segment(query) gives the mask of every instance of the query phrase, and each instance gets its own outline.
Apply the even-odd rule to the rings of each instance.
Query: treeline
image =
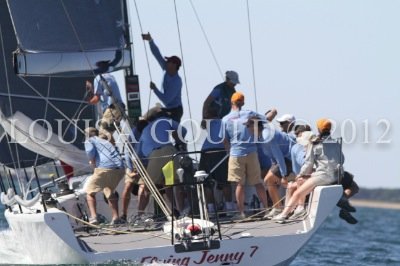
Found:
[[[360,189],[359,193],[354,196],[354,199],[373,200],[379,201],[394,202],[400,203],[400,189],[374,189],[360,188]]]

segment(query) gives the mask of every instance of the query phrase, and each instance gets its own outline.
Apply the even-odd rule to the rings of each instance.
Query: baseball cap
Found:
[[[332,125],[330,121],[328,120],[330,119],[323,118],[318,120],[317,121],[317,127],[320,132],[329,132],[331,129]]]
[[[294,115],[290,114],[285,114],[280,117],[276,119],[279,123],[283,122],[287,122],[291,123],[295,122],[296,119],[295,119]]]
[[[236,92],[232,95],[231,100],[231,102],[244,102],[244,95],[240,92]]]
[[[179,57],[174,55],[175,56],[168,57],[166,57],[164,58],[168,61],[166,62],[170,62],[176,64],[178,68],[181,66],[181,59]]]
[[[233,83],[236,84],[240,83],[238,73],[234,71],[226,71],[226,79],[227,79]]]

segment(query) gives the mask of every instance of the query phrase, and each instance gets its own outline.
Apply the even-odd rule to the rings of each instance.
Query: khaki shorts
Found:
[[[166,145],[168,146],[164,146],[159,149],[153,150],[149,156],[149,159],[148,164],[146,170],[151,179],[154,183],[158,185],[162,185],[166,182],[164,182],[164,177],[162,171],[162,167],[172,159],[172,155],[176,153],[177,153],[177,151],[175,147],[171,145]],[[174,173],[177,173],[176,172],[177,163],[175,159],[174,166]],[[139,179],[139,184],[144,184],[144,182],[141,177],[140,181]],[[176,174],[175,175],[174,174],[176,180]]]
[[[261,177],[261,171],[259,162],[257,152],[252,153],[242,157],[229,157],[228,174],[228,181],[233,182],[239,183],[242,185],[254,185],[262,183]]]
[[[120,122],[122,118],[122,114],[119,108],[118,107],[114,107],[112,108],[108,107],[104,112],[102,117],[101,122],[103,128],[108,128],[113,126],[114,121],[116,122]]]
[[[137,184],[139,179],[136,177],[137,178],[131,177],[129,175],[131,172],[128,168],[125,173],[124,182],[126,184],[130,183],[135,184]]]
[[[88,183],[86,187],[86,193],[91,194],[103,191],[104,195],[108,198],[113,194],[116,188],[123,177],[125,173],[125,169],[113,169],[95,168],[93,175],[89,177]]]

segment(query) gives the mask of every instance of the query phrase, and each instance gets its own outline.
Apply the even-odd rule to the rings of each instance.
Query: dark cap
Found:
[[[175,56],[167,57],[164,58],[167,60],[167,63],[170,62],[175,64],[175,66],[176,64],[178,69],[181,65],[181,59],[177,56],[173,55]]]

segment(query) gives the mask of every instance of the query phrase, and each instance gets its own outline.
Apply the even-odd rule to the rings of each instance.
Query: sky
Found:
[[[400,188],[398,155],[400,146],[397,140],[400,114],[398,110],[400,75],[400,35],[398,29],[400,22],[400,1],[376,0],[294,1],[276,0],[249,0],[250,26],[248,25],[247,0],[176,0],[177,22],[173,0],[136,0],[140,21],[133,2],[129,0],[134,51],[135,71],[139,76],[141,90],[142,110],[147,110],[150,96],[150,107],[159,101],[154,94],[149,95],[150,79],[160,86],[163,74],[147,45],[148,65],[141,32],[150,32],[164,56],[177,55],[183,59],[183,67],[179,71],[184,83],[182,94],[184,113],[183,119],[200,120],[203,102],[215,85],[223,81],[225,70],[236,70],[239,74],[240,83],[235,89],[244,93],[246,100],[245,108],[263,113],[274,106],[278,111],[278,116],[287,113],[293,113],[299,121],[306,121],[315,129],[315,121],[325,116],[335,122],[334,137],[342,136],[344,141],[345,169],[353,173],[358,185],[369,188]],[[198,13],[199,24],[194,9]]]

